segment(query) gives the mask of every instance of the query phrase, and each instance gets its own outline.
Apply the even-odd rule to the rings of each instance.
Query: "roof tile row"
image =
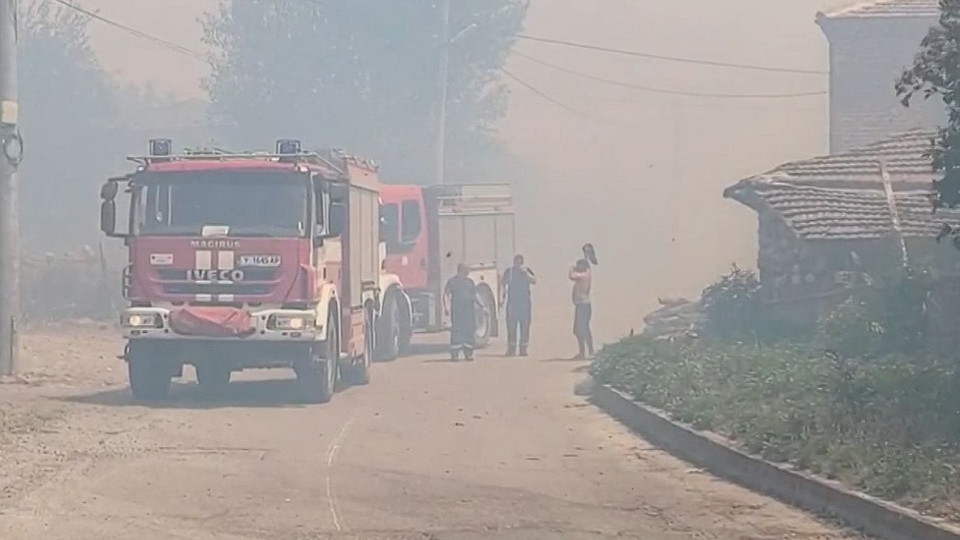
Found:
[[[873,17],[936,17],[939,13],[939,0],[872,0],[870,1],[863,1],[823,14],[828,18]]]
[[[728,191],[728,196],[759,210],[768,210],[777,213],[799,237],[810,240],[841,240],[880,239],[894,235],[897,230],[895,215],[884,191],[872,189],[846,189],[824,188],[777,183],[756,184],[742,183]],[[929,191],[909,191],[894,193],[896,213],[900,230],[905,237],[935,237],[945,223],[960,224],[960,211],[941,210],[934,214]]]
[[[773,211],[801,238],[839,240],[876,239],[887,237],[897,232],[896,218],[904,237],[934,237],[946,223],[960,225],[960,210],[943,210],[933,213],[930,188],[933,177],[931,159],[925,155],[930,149],[931,133],[916,131],[845,153],[788,163],[767,173],[746,179],[727,189],[723,194],[758,211]],[[884,171],[888,175],[896,204],[891,207],[884,186]]]

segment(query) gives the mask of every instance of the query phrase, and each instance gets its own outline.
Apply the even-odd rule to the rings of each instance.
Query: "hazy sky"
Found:
[[[852,3],[844,0],[792,0],[785,2],[762,0],[574,0],[533,0],[528,29],[554,37],[596,41],[605,45],[633,48],[668,54],[686,54],[722,60],[822,68],[822,40],[813,20],[815,12]],[[115,75],[138,82],[147,82],[186,97],[200,97],[199,79],[207,72],[202,63],[176,54],[158,45],[131,37],[120,30],[95,22],[91,25],[91,38],[104,66]],[[78,4],[121,22],[191,48],[202,50],[200,20],[206,12],[217,8],[221,0],[77,0]],[[675,80],[689,83],[722,74],[700,68],[677,71]],[[651,63],[630,60],[633,70],[662,67]],[[570,51],[552,49],[558,58],[567,60]],[[771,81],[770,87],[790,86],[790,81]],[[595,61],[599,57],[589,53],[583,57]]]
[[[749,209],[721,198],[721,190],[741,178],[764,171],[784,161],[823,153],[827,146],[827,99],[823,96],[783,100],[727,100],[665,96],[593,82],[513,57],[509,68],[538,89],[565,104],[565,109],[513,83],[511,107],[500,132],[514,151],[538,165],[550,181],[519,192],[526,249],[538,266],[567,264],[582,241],[596,242],[606,272],[598,277],[598,297],[617,309],[598,310],[599,321],[619,330],[635,325],[659,295],[693,294],[736,261],[749,267],[756,259],[756,217]],[[840,0],[533,0],[526,31],[531,34],[677,56],[808,69],[827,69],[827,43],[814,22],[815,13],[851,3]],[[826,90],[827,77],[778,73],[764,73],[640,59],[520,42],[517,49],[541,59],[594,75],[640,85],[700,92],[796,92]],[[190,98],[203,97],[199,82],[205,71],[202,64],[93,21],[90,34],[103,66],[116,76]],[[169,40],[202,50],[199,17],[219,4],[218,0],[79,0],[86,7]],[[639,299],[633,306],[621,302],[624,290]]]

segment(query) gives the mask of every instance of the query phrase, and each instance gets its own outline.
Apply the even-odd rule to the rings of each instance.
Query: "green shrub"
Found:
[[[725,435],[749,451],[775,461],[789,463],[843,481],[877,495],[907,501],[925,509],[944,508],[955,497],[960,476],[954,467],[960,463],[960,373],[954,362],[925,355],[890,354],[868,358],[831,353],[813,353],[801,347],[764,347],[738,345],[670,343],[634,336],[605,348],[595,360],[590,371],[596,380],[632,394],[639,401],[664,410],[678,420]]]
[[[907,269],[902,273],[857,293],[836,308],[819,323],[818,336],[820,344],[823,348],[844,356],[874,357],[892,353],[909,353],[923,350],[926,325],[926,307],[930,292],[930,278],[925,272]]]
[[[757,340],[761,317],[760,290],[760,283],[754,271],[742,269],[734,265],[731,272],[721,277],[702,292],[703,307],[706,318],[706,330],[709,335],[725,342],[751,342]]]
[[[815,331],[809,324],[800,323],[776,316],[775,311],[767,308],[761,301],[761,284],[755,272],[734,266],[731,271],[703,290],[701,296],[705,320],[703,335],[708,340],[731,344],[741,343],[768,344],[789,341],[808,341]]]

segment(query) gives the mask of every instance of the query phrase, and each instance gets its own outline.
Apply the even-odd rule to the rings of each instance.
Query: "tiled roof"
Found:
[[[745,181],[728,190],[726,195],[759,211],[766,210],[776,212],[800,238],[812,240],[863,240],[884,238],[896,234],[895,220],[885,192],[881,189],[836,189],[794,185],[783,183],[753,183]],[[960,210],[940,210],[934,215],[929,191],[906,191],[894,193],[900,229],[904,237],[935,237],[945,223],[960,224]]]
[[[873,17],[937,17],[939,13],[939,0],[872,0],[870,1],[861,1],[845,7],[828,12],[823,15],[828,18]]]
[[[894,194],[896,213],[904,237],[934,237],[945,223],[960,224],[960,210],[939,210],[935,215],[932,210],[930,185],[933,177],[930,159],[922,156],[930,145],[931,133],[911,132],[895,138],[849,152],[785,164],[770,172],[743,180],[725,191],[724,196],[738,201],[758,211],[771,211],[779,215],[798,236],[807,239],[847,240],[880,239],[896,233],[895,216],[887,199],[881,165],[888,175]]]
[[[893,185],[911,185],[916,188],[927,189],[933,180],[932,159],[925,155],[931,148],[932,132],[917,130],[846,152],[786,163],[770,171],[748,179],[757,182],[782,182],[812,186],[845,188],[882,186],[881,162]]]

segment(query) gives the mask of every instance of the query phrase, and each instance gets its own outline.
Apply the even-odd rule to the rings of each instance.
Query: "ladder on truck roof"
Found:
[[[512,191],[509,184],[471,184],[469,185],[440,185],[431,187],[437,201],[439,213],[444,215],[493,213],[500,214],[514,214]]]

